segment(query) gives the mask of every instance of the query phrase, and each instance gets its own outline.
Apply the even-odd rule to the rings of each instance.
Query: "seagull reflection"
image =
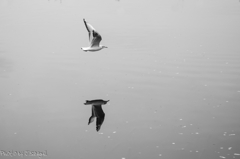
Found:
[[[88,105],[92,105],[92,114],[90,118],[89,119],[88,125],[93,122],[95,117],[97,118],[96,123],[96,130],[99,131],[104,120],[105,114],[102,109],[102,105],[108,104],[106,103],[110,100],[106,101],[105,101],[101,99],[96,99],[98,100],[86,100],[86,103],[83,104]]]

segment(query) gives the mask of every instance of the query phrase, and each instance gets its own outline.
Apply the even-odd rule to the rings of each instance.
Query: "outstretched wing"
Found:
[[[95,117],[94,107],[92,105],[92,114],[90,118],[89,119],[88,125],[94,121],[94,119],[96,116]]]
[[[88,125],[93,122],[95,117],[93,116],[92,115],[89,119]]]
[[[100,42],[102,39],[101,35],[97,32],[94,30],[92,32],[93,37],[92,41],[90,41],[91,43],[91,47],[99,47]]]
[[[86,19],[83,19],[85,26],[89,34],[89,38],[90,44],[93,39],[93,31],[95,31],[95,30],[92,25],[91,25],[84,20]]]
[[[96,126],[96,130],[99,131],[103,122],[105,117],[105,113],[103,112],[102,107],[101,105],[94,105],[93,108],[94,106],[94,111],[96,118],[97,116]]]
[[[104,120],[105,116],[105,115],[102,116],[97,118],[96,129],[98,131],[99,131]]]

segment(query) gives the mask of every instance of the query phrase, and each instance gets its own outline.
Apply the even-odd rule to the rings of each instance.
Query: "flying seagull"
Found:
[[[100,42],[102,39],[101,35],[93,28],[93,26],[86,22],[85,19],[83,19],[84,23],[89,34],[89,36],[90,46],[88,47],[82,47],[81,49],[84,51],[98,51],[104,48],[108,48],[106,46],[100,45]]]
[[[95,117],[97,118],[96,123],[96,130],[99,131],[104,120],[105,114],[102,109],[102,105],[108,104],[106,103],[110,100],[106,101],[100,99],[96,99],[98,100],[89,100],[91,101],[86,100],[86,103],[83,104],[88,105],[92,105],[92,114],[90,118],[89,119],[88,125],[93,122]]]

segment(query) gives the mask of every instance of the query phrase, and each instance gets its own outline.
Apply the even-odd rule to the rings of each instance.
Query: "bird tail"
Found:
[[[83,104],[88,105],[89,103],[89,101],[87,99],[86,102]]]

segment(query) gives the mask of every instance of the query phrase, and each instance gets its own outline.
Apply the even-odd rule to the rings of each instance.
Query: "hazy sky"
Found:
[[[41,158],[58,159],[125,158],[147,158],[182,159],[209,158],[214,159],[231,157],[236,159],[240,153],[239,105],[240,79],[239,73],[240,61],[240,30],[240,4],[238,0],[94,0],[0,0],[0,151],[1,158],[10,159],[3,152],[28,150],[42,152],[47,151],[47,155]],[[100,132],[96,132],[95,123],[87,125],[91,112],[91,107],[84,105],[85,100],[100,99],[110,100],[108,104],[103,106],[106,117]],[[82,52],[81,47],[88,46],[88,34],[83,22],[84,17],[102,36],[102,44],[109,48],[93,53]]]

